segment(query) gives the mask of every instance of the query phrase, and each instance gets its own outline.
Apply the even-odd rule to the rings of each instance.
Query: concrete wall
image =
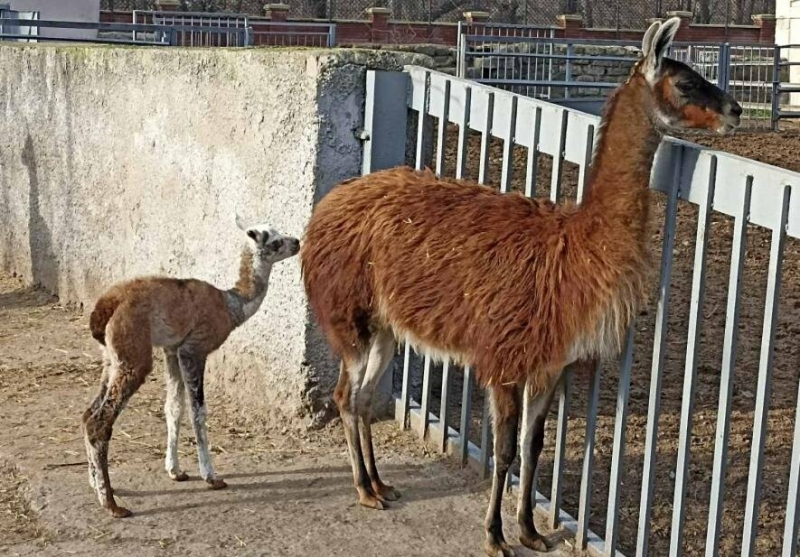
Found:
[[[98,22],[100,18],[100,0],[5,0],[6,4],[10,1],[11,9],[21,11],[40,11],[40,20],[78,21],[83,22]],[[96,38],[97,34],[96,30],[79,30],[43,28],[39,32],[39,36],[65,38],[69,37],[86,38]]]
[[[0,46],[0,195],[0,266],[58,294],[63,302],[82,304],[87,311],[104,289],[116,280],[155,273],[204,279],[222,287],[232,287],[237,274],[239,252],[245,239],[233,222],[235,208],[248,218],[265,217],[284,233],[301,236],[315,201],[339,181],[360,173],[361,145],[353,131],[362,126],[366,68],[400,69],[403,64],[430,62],[419,55],[357,51],[180,49],[40,46]],[[227,344],[210,360],[209,381],[224,388],[244,406],[272,418],[307,416],[323,411],[338,371],[311,323],[301,281],[298,257],[276,265],[265,304],[255,317],[232,335]]]

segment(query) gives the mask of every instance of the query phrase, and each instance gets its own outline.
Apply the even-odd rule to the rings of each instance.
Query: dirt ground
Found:
[[[376,427],[376,448],[384,477],[404,493],[402,499],[382,513],[357,506],[343,435],[337,422],[322,431],[292,436],[243,419],[221,394],[209,391],[209,436],[216,466],[229,485],[227,490],[209,492],[197,478],[193,440],[186,421],[182,427],[180,455],[192,481],[171,483],[163,469],[166,429],[163,413],[163,384],[161,363],[121,415],[115,427],[110,454],[112,483],[123,505],[135,511],[131,519],[112,519],[101,509],[89,486],[79,418],[96,390],[100,372],[99,353],[82,316],[63,308],[51,295],[23,286],[17,279],[0,275],[0,555],[43,556],[162,556],[255,555],[482,556],[483,517],[488,499],[488,484],[426,450],[415,438],[388,422]],[[518,535],[512,501],[508,501],[507,538],[516,544]],[[555,555],[572,555],[567,541]],[[530,556],[534,553],[520,547],[518,555]]]
[[[260,555],[482,555],[480,547],[488,484],[430,453],[415,439],[388,422],[377,427],[377,450],[388,479],[404,492],[404,498],[387,513],[371,512],[356,506],[340,426],[294,438],[243,419],[220,393],[210,393],[210,436],[218,468],[231,487],[223,492],[207,492],[195,482],[174,485],[163,472],[164,428],[161,372],[157,370],[119,419],[112,445],[112,479],[124,504],[138,513],[131,520],[113,521],[98,506],[87,484],[79,417],[93,393],[100,373],[97,352],[81,317],[65,309],[46,294],[22,287],[16,279],[1,277],[0,290],[0,554],[23,555],[101,554]],[[781,547],[800,360],[800,244],[791,238],[786,245],[757,548],[757,556],[775,556]],[[684,554],[700,555],[704,552],[733,222],[717,214],[713,217],[695,407]],[[749,227],[735,375],[721,555],[740,553],[770,238],[766,230]],[[679,210],[664,376],[650,556],[668,554],[697,212],[684,204]],[[621,487],[620,551],[632,555],[637,525],[652,349],[652,337],[664,201],[654,195],[652,301],[637,322],[625,469]],[[608,361],[602,376],[592,499],[591,529],[604,533],[618,373],[617,363]],[[709,146],[800,171],[800,132],[740,133],[730,137],[686,137]],[[587,377],[575,377],[568,437],[564,509],[576,515],[583,452]],[[555,408],[541,467],[540,490],[550,493]],[[191,433],[184,425],[181,452],[187,470],[195,470]],[[498,183],[503,145],[492,144],[489,183]],[[539,167],[539,195],[549,195],[550,163],[543,155]],[[475,389],[472,440],[478,440],[483,393]],[[563,176],[565,197],[574,196],[577,169],[566,164]],[[525,161],[524,152],[517,151],[513,187],[521,189]],[[469,176],[477,177],[478,137],[470,142]],[[450,405],[456,417],[460,411],[461,382],[457,373]],[[509,540],[517,540],[512,508],[506,518]],[[447,175],[454,175],[453,150],[446,152]],[[416,374],[411,384],[417,398],[422,379]],[[438,407],[439,390],[435,382],[433,404]]]
[[[712,218],[696,392],[683,554],[688,556],[704,554],[716,423],[733,224],[733,220],[716,213]],[[773,381],[756,554],[764,557],[778,554],[781,548],[800,364],[800,241],[787,239],[774,362]],[[749,226],[739,328],[739,341],[734,378],[733,404],[720,555],[740,554],[767,275],[771,234],[765,229]],[[697,217],[696,209],[687,203],[679,205],[663,385],[650,550],[652,557],[669,554],[674,487]],[[619,549],[628,556],[634,553],[638,522],[658,280],[665,202],[662,196],[654,195],[652,221],[653,273],[651,279],[651,303],[637,321],[624,470],[621,488]],[[602,535],[605,531],[609,473],[613,441],[619,364],[608,361],[603,369],[596,441],[590,528]],[[684,139],[800,172],[800,133],[794,130],[779,133],[747,132],[726,136],[688,134]],[[564,510],[576,517],[584,446],[588,377],[574,377],[565,471]],[[550,493],[556,409],[551,411],[539,485],[542,493]],[[550,196],[551,161],[548,156],[539,157],[537,195]],[[502,141],[491,143],[488,184],[498,184],[502,160]],[[523,149],[515,149],[512,190],[523,191],[526,155]],[[475,389],[470,439],[478,442],[483,404],[482,391]],[[477,134],[470,137],[467,176],[477,180],[480,138]],[[577,166],[566,164],[562,175],[565,199],[574,199],[577,181]],[[460,415],[462,390],[461,377],[457,372],[450,404],[455,428]],[[421,361],[415,358],[412,395],[418,400],[422,389]],[[445,154],[445,175],[455,176],[455,139]],[[440,373],[434,370],[433,408],[439,409]],[[447,132],[454,139],[459,129],[452,125]]]

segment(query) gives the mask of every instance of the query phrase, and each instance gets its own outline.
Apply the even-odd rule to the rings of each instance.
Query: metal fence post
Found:
[[[366,87],[364,120],[362,172],[364,175],[380,170],[405,164],[408,108],[407,103],[407,95],[409,75],[403,72],[368,70],[366,78]],[[377,415],[389,415],[393,413],[392,404],[393,373],[386,371],[380,381],[373,404]]]
[[[332,48],[336,46],[337,38],[337,28],[336,24],[331,24],[329,28],[328,41],[327,47]]]
[[[779,117],[780,107],[781,59],[781,46],[775,44],[773,50],[774,54],[773,59],[772,93],[771,100],[771,128],[773,131],[777,130]]]
[[[572,82],[572,59],[575,53],[575,49],[574,44],[570,43],[567,47],[567,55],[565,71],[565,82],[568,84]],[[571,87],[568,85],[565,89],[564,94],[564,98],[566,99],[570,98],[570,93]]]

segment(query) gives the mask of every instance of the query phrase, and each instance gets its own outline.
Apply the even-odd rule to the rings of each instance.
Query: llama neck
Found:
[[[241,254],[239,277],[234,287],[228,291],[229,297],[229,309],[236,325],[240,325],[254,315],[262,303],[266,294],[272,265],[255,256],[251,248],[246,247]]]
[[[645,225],[648,217],[650,175],[655,153],[662,137],[653,120],[651,93],[643,77],[637,75],[633,77],[610,98],[604,111],[589,177],[588,191],[584,201],[586,209],[603,215],[610,220],[633,226],[637,230]]]

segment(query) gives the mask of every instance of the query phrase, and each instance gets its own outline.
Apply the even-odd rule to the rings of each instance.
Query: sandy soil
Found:
[[[483,518],[488,498],[488,484],[430,453],[417,440],[390,423],[377,424],[376,445],[385,479],[401,489],[404,498],[382,513],[357,506],[341,428],[335,422],[323,431],[291,436],[244,420],[219,393],[209,392],[209,435],[217,469],[230,485],[225,491],[208,491],[197,478],[193,441],[187,424],[181,429],[181,459],[192,480],[184,483],[171,483],[163,469],[166,429],[163,418],[163,384],[161,363],[118,419],[111,447],[111,480],[122,503],[136,513],[127,520],[111,519],[99,506],[88,485],[80,417],[98,385],[100,368],[97,347],[88,332],[84,318],[60,306],[57,300],[10,277],[0,276],[0,555],[51,556],[252,555],[481,556]],[[516,523],[511,506],[506,516],[508,539],[517,542]],[[567,544],[554,555],[573,554]],[[520,556],[535,555],[521,547]]]
[[[704,554],[716,423],[733,221],[719,214],[712,216],[711,240],[707,258],[707,276],[694,418],[685,532],[684,555],[691,556]],[[782,293],[780,303],[762,497],[756,554],[764,557],[777,554],[781,548],[800,361],[800,242],[790,238],[786,243]],[[749,227],[739,329],[739,347],[736,364],[721,551],[722,556],[740,553],[749,462],[770,243],[770,232],[753,226]],[[695,208],[683,203],[679,208],[662,397],[650,555],[667,556],[670,540],[674,486],[697,216]],[[651,303],[637,321],[624,476],[622,480],[619,549],[629,556],[634,553],[639,509],[659,267],[665,206],[663,197],[654,195],[652,250],[655,264],[651,280]],[[608,361],[602,375],[590,528],[604,534],[619,365]],[[800,133],[793,131],[780,133],[746,132],[730,136],[686,135],[688,140],[786,168],[800,171]],[[576,517],[584,442],[588,376],[574,378],[565,471],[564,507]],[[543,457],[540,491],[550,493],[556,409],[554,404],[548,426],[549,434]],[[542,155],[538,169],[538,195],[549,196],[552,160]],[[488,184],[498,184],[502,160],[502,141],[492,142]],[[526,151],[516,149],[512,189],[522,191],[524,183]],[[477,388],[473,400],[471,440],[479,441],[483,395]],[[468,177],[477,179],[480,139],[476,133],[469,142]],[[574,198],[578,168],[567,163],[562,174],[565,198]],[[457,127],[452,125],[448,132],[453,139],[445,153],[446,175],[454,176]],[[462,384],[457,373],[450,405],[456,428],[461,409]],[[420,361],[415,359],[412,394],[418,401],[422,386]],[[439,370],[434,371],[433,408],[440,408]],[[398,389],[400,379],[396,373],[395,385]]]

